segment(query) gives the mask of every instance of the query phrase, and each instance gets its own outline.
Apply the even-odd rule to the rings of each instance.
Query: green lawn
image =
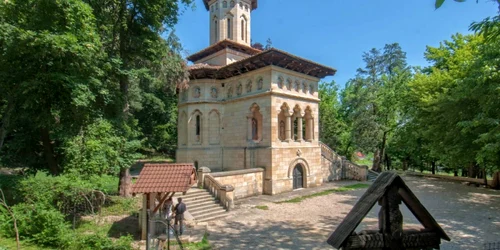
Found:
[[[17,249],[17,247],[16,242],[14,238],[10,238],[0,237],[0,250],[13,250]],[[28,242],[21,241],[20,244],[20,249],[25,250],[52,250],[52,248],[49,248],[35,245]]]

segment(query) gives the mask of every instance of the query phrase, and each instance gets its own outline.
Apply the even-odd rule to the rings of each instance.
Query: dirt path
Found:
[[[313,198],[300,203],[286,204],[275,204],[274,201],[292,198],[298,196],[351,183],[341,182],[339,183],[330,183],[320,188],[304,190],[276,196],[263,196],[247,199],[241,202],[231,216],[222,221],[214,222],[209,225],[209,239],[216,249],[333,249],[325,243],[328,236],[335,229],[366,189],[352,191]],[[435,179],[414,177],[404,177],[408,185],[435,218],[452,240],[451,242],[443,242],[440,249],[482,249],[484,243],[500,241],[500,191],[471,187],[455,182],[449,182]],[[377,227],[377,221],[376,216],[379,210],[377,204],[357,230]],[[419,227],[419,223],[403,205],[403,212],[405,227]],[[267,205],[269,210],[256,209],[255,205]]]

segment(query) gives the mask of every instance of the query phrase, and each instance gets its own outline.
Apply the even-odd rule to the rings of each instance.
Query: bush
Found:
[[[65,222],[64,215],[60,212],[54,209],[41,206],[37,206],[24,203],[20,203],[12,207],[13,212],[16,217],[20,238],[29,240],[45,246],[60,246],[68,243],[70,231],[68,223]],[[5,225],[4,223],[2,230],[7,236],[15,237],[14,231],[11,225]]]
[[[69,249],[88,250],[93,250],[97,249],[104,250],[128,250],[132,249],[131,244],[133,240],[131,236],[121,236],[118,240],[114,241],[107,237],[102,235],[85,235],[80,237],[76,243],[69,247]]]

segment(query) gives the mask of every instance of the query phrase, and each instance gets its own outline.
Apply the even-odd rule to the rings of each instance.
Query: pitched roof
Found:
[[[400,188],[398,192],[402,200],[408,208],[426,229],[428,229],[434,232],[442,239],[449,241],[450,239],[439,225],[404,182],[400,176],[393,172],[383,172],[367,190],[354,206],[341,223],[329,237],[327,241],[330,245],[338,249],[339,249],[348,238],[379,199],[386,194],[386,193],[392,185],[396,185]]]
[[[273,65],[286,69],[319,78],[322,78],[326,76],[332,76],[336,73],[336,69],[319,64],[314,62],[291,54],[274,48],[263,51],[245,59],[223,66],[216,70],[212,69],[203,69],[197,68],[197,70],[190,70],[191,79],[201,79],[205,78],[216,79],[225,79],[252,71],[266,66]]]
[[[258,4],[258,0],[252,0],[252,10],[256,9]],[[210,1],[211,0],[203,0],[204,4],[206,8],[206,10],[209,10],[209,5],[208,5]]]
[[[206,48],[187,57],[187,60],[194,62],[204,58],[217,52],[224,49],[228,48],[250,55],[254,55],[261,52],[261,50],[254,48],[250,46],[233,41],[228,39],[225,39],[213,44]]]
[[[193,164],[165,164],[145,164],[139,175],[137,182],[132,186],[132,194],[143,193],[154,193],[177,192],[185,192],[192,186],[191,177],[195,170]]]

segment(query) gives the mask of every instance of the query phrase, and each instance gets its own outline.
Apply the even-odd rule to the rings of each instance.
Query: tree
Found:
[[[146,3],[141,0],[125,0],[101,1],[85,0],[93,8],[101,33],[102,41],[110,67],[106,81],[117,85],[118,89],[115,93],[119,98],[114,99],[115,109],[111,111],[109,115],[116,118],[122,133],[131,141],[139,139],[140,133],[135,115],[142,110],[144,102],[157,101],[155,94],[159,90],[167,88],[184,87],[188,79],[184,61],[171,44],[161,37],[172,31],[173,25],[177,23],[180,9],[180,5],[190,5],[193,0],[151,0]],[[122,196],[130,196],[131,181],[128,167],[122,167],[119,174],[120,178],[119,191]]]
[[[266,44],[264,49],[267,50],[271,49],[272,47],[272,42],[270,38],[269,37],[266,41]]]
[[[352,123],[352,135],[354,144],[361,150],[374,152],[373,169],[379,171],[382,162],[386,156],[386,148],[387,142],[391,134],[398,125],[400,121],[400,110],[401,94],[404,87],[411,78],[411,71],[406,62],[406,55],[401,49],[398,43],[384,45],[383,53],[377,49],[373,49],[363,55],[363,59],[366,64],[365,68],[360,68],[356,77],[347,83],[343,96],[343,104],[348,108],[347,112]]]
[[[339,99],[338,94],[338,85],[333,81],[329,83],[321,83],[319,87],[319,93],[321,100],[319,107],[320,111],[319,114],[319,124],[320,140],[338,152],[343,150],[345,148],[345,144],[343,140],[346,132],[347,132],[347,127],[341,116]],[[339,153],[345,153],[344,151]]]
[[[14,165],[28,166],[48,169],[53,175],[61,172],[61,156],[57,147],[64,138],[78,132],[78,128],[90,121],[95,114],[94,110],[105,97],[102,82],[97,78],[101,73],[98,63],[102,56],[100,42],[91,8],[80,0],[56,1],[22,0],[0,2],[0,90],[1,112],[0,149],[3,153],[2,160],[8,161]],[[4,140],[9,136],[8,144]]]
[[[12,210],[10,206],[8,205],[3,192],[1,188],[0,191],[0,196],[1,194],[0,201],[0,212],[3,212],[8,214],[8,215],[12,220],[13,225],[16,238],[16,246],[17,250],[21,249],[20,248],[19,236],[19,232],[17,226],[17,220],[15,215]]]
[[[436,0],[435,3],[435,8],[437,9],[441,7],[445,1],[446,0]],[[499,13],[500,11],[500,0],[490,0],[490,1],[498,3]],[[453,0],[456,2],[464,2],[467,0]],[[476,2],[479,2],[479,0],[476,0]]]

